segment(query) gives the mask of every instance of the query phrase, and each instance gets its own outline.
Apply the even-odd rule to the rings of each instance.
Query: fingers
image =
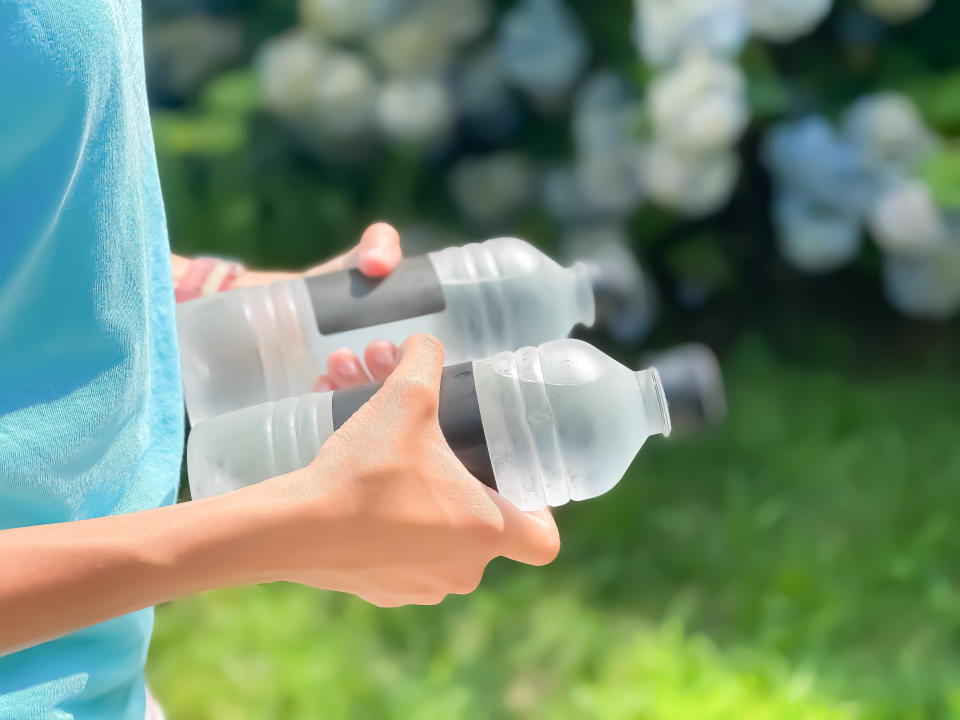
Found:
[[[349,254],[353,256],[354,263],[364,274],[373,277],[380,277],[389,274],[399,262],[401,258],[401,254],[399,234],[390,224],[379,222],[368,227],[363,234],[357,247]]]
[[[364,358],[367,369],[375,382],[384,382],[396,367],[398,358],[398,348],[392,343],[385,340],[381,340],[371,343],[366,349]]]
[[[500,555],[530,565],[547,565],[555,559],[560,549],[559,531],[549,511],[524,512],[493,490],[484,486],[493,501],[501,511],[503,518],[503,543]]]
[[[329,375],[325,374],[317,378],[312,388],[312,392],[319,392],[319,393],[332,391],[336,388],[332,380]]]
[[[397,347],[387,340],[379,340],[372,343],[366,348],[364,360],[366,372],[355,353],[346,348],[337,349],[328,358],[328,373],[318,377],[311,389],[315,392],[326,392],[338,389],[347,389],[370,383],[371,379],[375,382],[383,383],[396,367],[399,353]]]
[[[351,250],[331,260],[310,269],[304,274],[311,276],[351,268],[359,268],[361,272],[372,277],[379,277],[389,274],[400,260],[402,255],[398,233],[390,224],[380,222],[369,226],[364,232],[358,244]]]
[[[407,339],[402,345],[399,351],[399,361],[395,370],[386,380],[385,387],[389,386],[393,391],[403,395],[419,394],[423,399],[430,401],[435,409],[437,403],[444,356],[443,346],[435,337],[424,334],[418,334]]]
[[[329,355],[327,363],[327,378],[332,385],[332,389],[347,389],[369,384],[371,380],[355,354],[347,348],[340,348]]]

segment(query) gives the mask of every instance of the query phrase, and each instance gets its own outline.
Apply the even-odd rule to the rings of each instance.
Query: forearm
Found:
[[[89,625],[177,597],[216,588],[271,581],[269,548],[282,533],[282,523],[274,507],[251,488],[215,498],[129,514],[65,523],[0,530],[0,654],[16,651]]]

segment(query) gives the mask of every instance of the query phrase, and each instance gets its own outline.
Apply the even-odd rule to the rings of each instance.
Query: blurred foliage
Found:
[[[937,200],[941,205],[955,209],[960,209],[960,149],[953,148],[942,151],[932,158],[926,168],[925,178],[932,189]]]
[[[946,360],[928,359],[924,372],[906,376],[903,363],[886,358],[871,368],[860,361],[874,351],[841,346],[837,331],[826,328],[811,341],[825,362],[788,363],[755,334],[744,337],[725,356],[731,412],[729,425],[712,435],[680,444],[652,439],[618,487],[600,499],[557,509],[564,546],[555,564],[537,570],[501,560],[491,565],[481,589],[469,597],[450,597],[439,606],[384,611],[347,597],[282,584],[212,593],[160,608],[147,676],[172,718],[584,718],[664,720],[868,719],[941,718],[960,714],[960,589],[955,572],[960,543],[953,518],[960,499],[960,458],[954,409],[943,401],[957,382]]]
[[[319,153],[309,138],[262,108],[253,60],[263,42],[296,25],[299,13],[293,0],[208,0],[200,5],[158,0],[145,7],[150,82],[153,92],[156,141],[174,251],[189,255],[205,253],[236,257],[258,267],[300,267],[329,256],[354,241],[368,222],[383,218],[405,229],[430,229],[429,243],[413,243],[414,250],[502,233],[522,236],[555,251],[565,226],[535,201],[509,217],[478,224],[458,208],[449,181],[459,161],[503,150],[520,152],[538,168],[569,162],[574,153],[570,98],[561,107],[545,110],[514,89],[509,97],[521,110],[516,128],[493,141],[462,120],[436,144],[390,142],[372,136],[338,144],[344,152]],[[788,278],[786,286],[799,283],[778,253],[769,216],[771,193],[769,178],[758,162],[759,144],[771,123],[816,112],[835,119],[862,94],[894,89],[913,98],[930,129],[944,137],[960,134],[960,97],[954,29],[960,25],[960,4],[942,0],[918,20],[890,26],[865,13],[855,1],[837,2],[829,17],[811,33],[785,45],[750,40],[739,57],[752,121],[738,149],[743,167],[733,195],[723,210],[704,219],[688,219],[646,203],[628,218],[633,249],[666,291],[666,307],[688,304],[687,284],[705,269],[710,278],[702,301],[745,300],[762,291],[766,310],[774,312],[792,296],[764,279],[772,273]],[[602,8],[588,2],[568,2],[589,39],[590,61],[583,78],[596,69],[613,68],[642,94],[654,76],[651,68],[641,62],[629,33],[630,10],[624,3]],[[241,44],[210,34],[211,47],[219,41],[223,57],[208,49],[202,68],[178,71],[171,57],[190,63],[189,47],[174,47],[165,28],[185,17],[224,23],[241,32]],[[957,153],[947,144],[927,165],[923,174],[940,206],[957,207]],[[861,308],[874,313],[882,306],[881,282],[870,252],[861,252],[853,272],[873,274],[871,282],[857,289],[871,299]],[[496,14],[483,34],[462,51],[491,44],[499,20],[513,3],[495,2]],[[849,270],[828,273],[828,282],[842,289],[849,282]],[[738,272],[734,282],[725,268],[742,267],[746,261],[753,272]],[[684,244],[679,261],[672,247],[664,256],[656,248]],[[153,33],[162,36],[155,52],[149,52]],[[168,76],[190,78],[176,86]],[[701,241],[705,226],[715,239]]]

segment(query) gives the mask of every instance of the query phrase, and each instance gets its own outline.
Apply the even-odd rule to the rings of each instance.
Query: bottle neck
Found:
[[[650,368],[635,373],[648,426],[648,435],[661,434],[666,437],[670,435],[671,429],[671,421],[667,402],[658,371],[654,368]]]

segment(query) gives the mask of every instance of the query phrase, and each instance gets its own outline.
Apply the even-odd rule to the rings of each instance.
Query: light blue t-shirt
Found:
[[[183,421],[169,249],[145,93],[140,0],[0,0],[0,529],[68,521],[153,508],[174,502],[182,451]],[[153,620],[152,608],[110,621],[0,659],[0,718],[142,720],[144,715],[144,666]]]

